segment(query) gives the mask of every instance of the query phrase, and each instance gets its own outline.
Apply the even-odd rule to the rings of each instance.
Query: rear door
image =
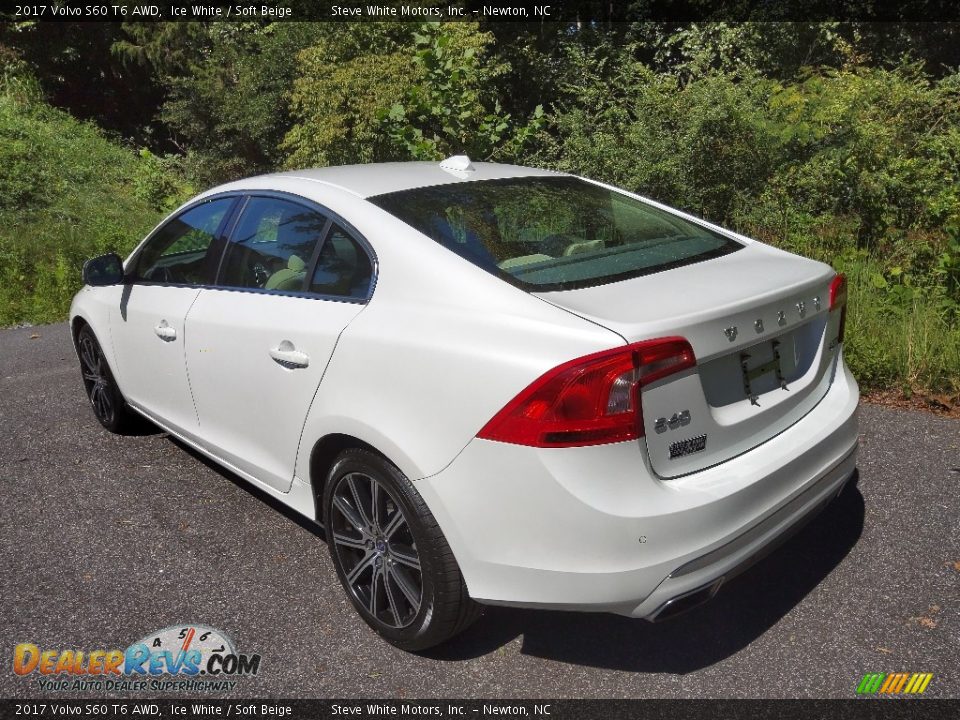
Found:
[[[176,429],[191,433],[197,430],[197,418],[187,376],[184,355],[184,320],[202,285],[212,280],[222,249],[222,232],[236,197],[223,197],[202,202],[172,218],[154,232],[128,264],[126,271],[129,280],[124,286],[119,305],[111,310],[111,335],[119,378],[124,395],[130,403]]]
[[[215,288],[201,290],[187,317],[187,363],[199,417],[201,442],[215,454],[279,491],[289,491],[303,423],[341,332],[366,305],[372,285],[373,264],[363,242],[319,208],[276,196],[249,197],[230,236]]]

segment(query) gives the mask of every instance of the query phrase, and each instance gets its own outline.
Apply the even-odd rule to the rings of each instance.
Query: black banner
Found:
[[[956,718],[960,712],[960,700],[888,699],[862,699],[852,700],[453,700],[272,700],[256,699],[234,700],[178,699],[119,700],[0,700],[0,718],[59,717],[103,718],[216,718],[306,720],[333,718],[396,718],[400,720],[456,720],[466,718],[541,718],[545,720],[646,720],[885,720],[911,720],[925,718]]]
[[[610,23],[651,21],[660,22],[721,21],[846,21],[909,22],[960,21],[960,4],[952,0],[769,0],[634,0],[630,2],[603,0],[417,0],[406,2],[394,0],[180,0],[147,0],[140,2],[125,0],[36,0],[16,1],[0,12],[0,19],[24,22],[240,21],[245,22],[306,21],[354,22],[363,21],[410,21],[557,22],[599,26]]]

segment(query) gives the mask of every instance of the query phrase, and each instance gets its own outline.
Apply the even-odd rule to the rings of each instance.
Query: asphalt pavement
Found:
[[[21,678],[12,672],[13,646],[26,642],[53,649],[124,648],[156,629],[197,622],[225,631],[241,651],[263,656],[258,675],[239,679],[229,697],[392,698],[851,697],[867,672],[933,672],[925,697],[960,697],[960,421],[917,412],[862,405],[859,481],[782,548],[724,587],[711,603],[659,625],[612,616],[491,608],[472,628],[449,644],[421,655],[406,654],[383,643],[357,617],[338,584],[321,531],[164,434],[147,426],[139,436],[114,436],[101,428],[88,407],[66,325],[0,330],[0,697],[54,697],[39,690],[35,674]],[[84,693],[59,693],[56,697],[84,697]]]

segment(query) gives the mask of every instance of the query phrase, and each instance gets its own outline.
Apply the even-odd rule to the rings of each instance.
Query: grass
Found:
[[[892,305],[885,290],[874,285],[872,281],[877,272],[877,261],[867,261],[843,267],[848,278],[849,298],[845,351],[851,369],[864,389],[894,389],[909,397],[915,394],[944,396],[951,405],[957,405],[960,398],[960,330],[953,315],[939,307],[935,297],[921,295],[908,300],[902,305]]]
[[[160,210],[141,196],[143,162],[137,154],[104,136],[94,125],[84,123],[31,97],[30,89],[6,86],[0,92],[0,327],[23,322],[40,323],[64,320],[71,298],[80,287],[82,262],[87,258],[110,251],[127,253],[160,218]]]

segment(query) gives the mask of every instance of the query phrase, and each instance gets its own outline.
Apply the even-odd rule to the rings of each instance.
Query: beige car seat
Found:
[[[294,253],[289,259],[286,268],[282,268],[271,275],[264,285],[265,289],[288,291],[302,290],[306,271],[306,266],[304,261]]]

